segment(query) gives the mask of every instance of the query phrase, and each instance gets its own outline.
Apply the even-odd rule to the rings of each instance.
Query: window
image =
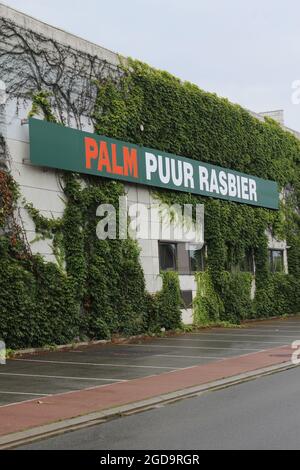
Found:
[[[160,242],[159,243],[159,250],[160,270],[163,271],[176,271],[177,269],[177,247],[176,243]]]
[[[252,250],[247,250],[249,251],[246,251],[244,256],[240,262],[239,264],[239,268],[240,272],[245,272],[254,273],[254,258]]]
[[[284,270],[283,250],[269,250],[270,256],[269,254],[270,265],[270,269],[272,273],[283,272]]]
[[[201,249],[189,250],[190,266],[190,272],[192,273],[199,272],[203,272],[205,269],[205,247]]]
[[[227,272],[237,273],[241,272],[250,273],[254,274],[255,270],[254,259],[254,255],[252,250],[250,249],[245,250],[243,255],[237,262],[236,255],[231,246],[227,250],[227,258],[225,264],[225,268]]]
[[[198,245],[192,245],[182,242],[171,242],[159,241],[159,249],[160,271],[177,271],[181,275],[192,275],[196,272],[203,271],[205,270],[205,248],[198,249]]]
[[[192,308],[193,304],[193,296],[192,291],[181,291],[181,295],[183,306],[185,309],[189,309]]]

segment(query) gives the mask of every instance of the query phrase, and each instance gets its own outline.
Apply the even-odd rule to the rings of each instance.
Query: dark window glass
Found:
[[[192,273],[197,272],[201,272],[205,270],[205,250],[203,247],[202,249],[196,250],[191,250],[189,251],[190,261],[190,269]]]
[[[252,251],[247,251],[244,256],[239,265],[239,269],[241,272],[245,272],[254,273],[254,262],[253,255]]]
[[[243,257],[237,262],[233,253],[232,249],[229,248],[227,252],[227,259],[225,265],[225,270],[234,273],[245,272],[250,273],[254,273],[254,258],[252,250],[246,250],[244,253]]]
[[[283,272],[284,270],[283,251],[281,250],[270,250],[270,268],[271,272],[275,273],[279,272]]]
[[[188,248],[186,243],[179,242],[177,245],[177,269],[179,274],[184,275],[190,275],[190,266],[189,253]]]
[[[164,243],[160,242],[159,245],[159,251],[160,267],[161,271],[174,271],[177,269],[177,265],[176,261],[177,257],[177,247],[175,243]]]
[[[181,295],[183,306],[183,308],[188,309],[192,307],[193,303],[193,298],[192,291],[181,291]]]

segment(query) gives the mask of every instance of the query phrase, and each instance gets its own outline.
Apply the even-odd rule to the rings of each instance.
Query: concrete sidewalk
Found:
[[[289,346],[284,346],[224,359],[171,372],[161,373],[160,375],[144,377],[123,382],[89,388],[82,390],[59,394],[16,404],[7,405],[0,408],[0,446],[8,441],[5,436],[52,423],[61,423],[59,428],[63,427],[62,421],[106,410],[113,410],[122,406],[135,404],[149,399],[211,383],[224,379],[282,364],[290,364],[293,349]]]

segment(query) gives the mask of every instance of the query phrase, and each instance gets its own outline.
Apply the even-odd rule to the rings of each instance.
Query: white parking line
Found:
[[[51,396],[48,394],[43,394],[33,393],[21,392],[17,392],[1,391],[0,389],[0,395],[14,395],[29,396],[46,397]]]
[[[158,355],[158,354],[153,357],[157,357],[174,358],[181,358],[200,359],[213,359],[211,360],[218,359],[224,359],[228,357],[216,356],[193,356],[187,355],[189,356],[182,355],[178,355],[164,354]]]
[[[242,334],[243,331],[252,333],[253,332],[258,332],[265,333],[263,332],[278,333],[282,333],[280,332],[286,333],[290,333],[295,335],[299,334],[300,336],[300,328],[298,332],[296,329],[290,330],[283,329],[285,330],[275,328],[273,329],[256,328],[238,329],[230,328],[226,328],[226,329],[230,334],[234,331],[238,332],[235,334]],[[216,331],[209,330],[212,332],[209,334],[218,334],[217,331],[221,331],[219,327]],[[187,333],[191,335],[197,335],[202,333],[195,333],[191,332],[193,333]],[[210,333],[205,333],[205,330],[203,330],[203,334],[208,334]]]
[[[116,382],[125,382],[128,380],[116,379],[107,379],[109,378],[104,379],[96,378],[92,378],[88,377],[88,378],[77,377],[59,376],[40,375],[32,374],[9,373],[8,373],[0,373],[0,375],[5,376],[29,377],[36,378],[50,378],[57,379],[78,380],[86,381],[90,380],[95,381]]]
[[[201,339],[181,338],[173,338],[167,337],[169,338],[157,338],[157,340],[161,341],[165,340],[172,341],[181,341],[202,342],[211,342],[232,343],[249,343],[270,344],[281,344],[285,342],[283,341],[255,341],[251,340],[241,341],[239,340],[235,341],[231,340],[211,339]]]
[[[291,338],[291,339],[300,337],[300,333],[299,331],[299,335],[271,335],[267,334],[267,335],[263,334],[259,335],[260,334],[245,334],[239,333],[235,334],[217,333],[188,333],[188,335],[191,335],[196,337],[200,337],[213,336],[213,337],[217,336],[232,337],[232,338],[239,337],[251,337],[272,338],[276,338],[280,337],[285,338]],[[185,337],[184,335],[184,338],[189,339]]]
[[[235,350],[239,351],[242,350],[249,351],[253,351],[257,352],[258,351],[262,351],[262,349],[246,348],[234,348],[214,347],[209,347],[189,346],[181,346],[169,345],[171,346],[165,345],[145,344],[126,344],[126,347],[130,347],[157,348],[165,348],[186,349],[194,349],[215,350]],[[116,345],[119,346],[123,346],[124,348],[124,344],[120,345]]]
[[[13,402],[3,405],[0,404],[0,409],[18,405],[23,405],[21,404],[36,402],[36,401],[39,397],[41,399],[51,397],[51,395],[46,395],[40,394],[33,398],[29,399],[25,399],[21,401]],[[12,395],[14,395],[14,392],[12,392]],[[33,394],[28,394],[31,395]]]
[[[229,359],[236,359],[250,356],[254,353],[246,353],[236,356],[187,356],[173,355],[167,354],[155,355],[158,357],[169,357],[184,358],[203,359],[217,359],[221,361]],[[258,352],[262,352],[269,351],[271,350],[266,349],[258,351]],[[206,364],[209,365],[209,364],[210,363]],[[190,367],[195,367],[193,366],[192,366]]]
[[[71,395],[82,391],[89,391],[101,389],[108,387],[113,384],[109,383],[108,384],[102,385],[96,385],[82,389],[78,389],[72,390],[65,392],[53,393],[45,396],[48,398],[49,397],[54,397]],[[33,399],[32,399],[16,402],[9,403],[5,405],[0,405],[0,409],[4,408],[8,408],[14,406],[21,406],[25,403],[29,403],[36,402],[36,398],[35,398]],[[43,398],[43,394],[39,394],[38,396],[42,398]]]
[[[289,326],[269,325],[264,325],[266,326],[261,326],[258,328],[253,328],[251,327],[246,329],[253,330],[262,331],[262,332],[271,330],[280,331],[286,332],[287,331],[291,333],[294,333],[297,328],[294,328]],[[299,330],[300,332],[300,329]]]
[[[264,326],[269,326],[267,325],[274,326],[272,325],[277,326],[297,325],[300,326],[300,320],[298,321],[285,321],[275,322],[271,322]]]
[[[135,365],[121,364],[105,364],[97,363],[81,362],[57,361],[41,360],[19,359],[13,359],[13,360],[9,362],[19,362],[42,363],[48,364],[71,365],[81,365],[86,366],[84,365],[99,367],[107,367],[130,368],[140,368],[145,369],[174,370],[174,367],[164,366]]]
[[[270,328],[266,326],[267,327],[264,327],[244,329],[244,331],[256,331],[265,332],[263,331],[270,332],[275,332],[282,333],[280,332],[287,333],[300,333],[300,327],[298,332],[296,328],[284,327],[280,327],[280,328],[275,326]]]

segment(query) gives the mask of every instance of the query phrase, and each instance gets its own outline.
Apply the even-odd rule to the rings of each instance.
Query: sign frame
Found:
[[[32,165],[98,176],[131,183],[190,193],[197,195],[276,210],[279,210],[279,195],[278,184],[274,181],[267,180],[226,168],[184,157],[95,134],[36,119],[30,117],[29,122],[30,148],[30,160]]]

